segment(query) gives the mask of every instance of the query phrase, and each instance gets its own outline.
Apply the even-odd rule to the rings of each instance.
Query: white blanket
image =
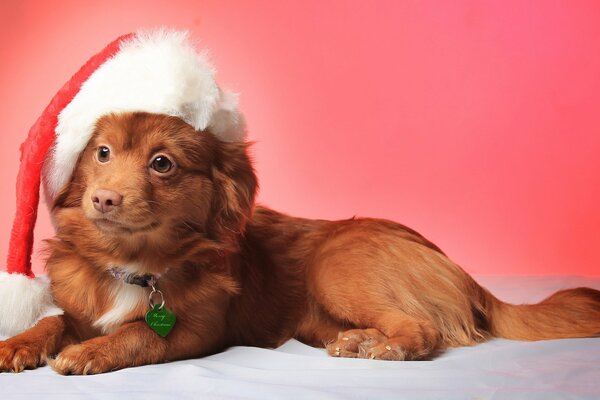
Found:
[[[261,399],[486,399],[600,399],[600,338],[528,342],[494,340],[474,347],[451,349],[433,361],[399,362],[329,358],[322,349],[315,349],[292,340],[277,349],[237,347],[206,358],[133,368],[95,376],[59,376],[48,367],[18,374],[0,373],[0,399],[66,399],[75,398],[98,399]],[[557,277],[503,277],[481,276],[476,279],[503,300],[519,303],[539,301],[556,290],[569,287],[586,286],[600,289],[600,278]]]

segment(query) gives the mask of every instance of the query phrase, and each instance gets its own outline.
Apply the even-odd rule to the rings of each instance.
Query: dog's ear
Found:
[[[231,143],[219,142],[215,149],[214,160],[211,172],[214,191],[211,208],[211,236],[225,246],[236,246],[239,238],[244,232],[247,221],[252,215],[255,197],[258,187],[257,179],[248,153],[249,143],[241,142]]]
[[[70,180],[55,195],[53,199],[49,190],[49,184],[47,181],[49,174],[47,170],[50,166],[47,159],[44,163],[42,176],[44,187],[45,199],[51,210],[59,208],[73,208],[81,206],[82,197],[85,191],[85,186],[82,182],[83,179],[79,172],[79,165],[81,161],[81,155],[77,162]]]

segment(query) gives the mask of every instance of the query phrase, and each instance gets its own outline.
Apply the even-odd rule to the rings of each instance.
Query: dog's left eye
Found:
[[[158,172],[162,174],[169,172],[172,168],[173,164],[166,156],[160,155],[155,158],[154,159],[151,164],[151,168]]]

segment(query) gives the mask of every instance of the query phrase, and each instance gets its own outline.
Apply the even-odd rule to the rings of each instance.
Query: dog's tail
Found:
[[[589,288],[578,288],[559,291],[537,304],[515,305],[502,302],[485,290],[481,294],[485,302],[488,331],[492,336],[517,340],[542,340],[566,338],[576,338],[600,336],[600,291]]]

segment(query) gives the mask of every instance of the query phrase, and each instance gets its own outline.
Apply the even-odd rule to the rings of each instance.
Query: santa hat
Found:
[[[237,109],[237,95],[221,90],[215,81],[215,71],[205,58],[189,41],[187,33],[161,29],[149,32],[140,32],[121,36],[89,60],[58,92],[30,130],[27,139],[21,146],[20,166],[17,181],[17,207],[10,239],[6,272],[0,272],[0,336],[12,336],[32,326],[43,317],[63,314],[62,310],[53,304],[48,280],[45,276],[35,277],[31,268],[31,259],[34,226],[36,221],[41,181],[42,180],[49,205],[64,186],[69,182],[79,156],[86,146],[93,132],[97,120],[107,113],[141,111],[179,117],[199,131],[207,130],[226,142],[242,140],[245,135],[244,119]]]

